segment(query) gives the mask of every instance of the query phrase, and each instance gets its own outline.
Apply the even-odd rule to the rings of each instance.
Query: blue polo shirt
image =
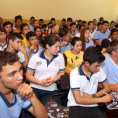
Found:
[[[87,40],[89,41],[84,43],[86,44],[85,49],[86,49],[91,46],[94,46],[94,44],[92,40],[90,39]]]
[[[109,83],[110,84],[114,84],[118,83],[118,67],[111,58],[107,58],[103,63],[101,66],[107,77],[107,79]]]
[[[108,30],[105,31],[105,33],[102,32],[98,30],[98,31],[95,32],[94,37],[95,40],[99,40],[100,44],[101,43],[103,39],[108,39],[110,35],[110,31]]]
[[[19,118],[19,117],[21,113],[22,109],[27,110],[32,106],[29,100],[27,100],[25,101],[20,98],[17,93],[14,93],[14,96],[13,101],[14,102],[10,103],[9,102],[5,96],[0,91],[0,118]]]
[[[37,50],[36,50],[30,54],[29,59],[30,61],[30,59],[33,55],[37,53],[41,53],[44,49],[42,47],[38,46]],[[24,47],[27,53],[29,52],[29,46],[25,47]]]

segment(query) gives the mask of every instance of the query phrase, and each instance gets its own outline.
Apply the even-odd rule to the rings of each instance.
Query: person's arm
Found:
[[[110,84],[111,90],[113,91],[117,91],[118,93],[118,83],[114,84]]]
[[[48,118],[47,113],[45,108],[42,104],[37,98],[33,91],[33,89],[27,84],[24,83],[18,87],[17,92],[19,96],[26,97],[26,95],[29,99],[32,105],[33,106],[28,109],[28,110],[34,117],[39,118]]]
[[[100,44],[99,39],[95,39],[95,41],[96,45],[100,45],[101,47],[101,42]]]

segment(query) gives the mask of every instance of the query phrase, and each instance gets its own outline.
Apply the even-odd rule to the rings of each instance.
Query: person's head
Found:
[[[118,40],[113,40],[110,44],[109,51],[111,55],[112,56],[116,58],[118,61]]]
[[[109,22],[107,21],[103,21],[102,26],[102,30],[105,31],[108,29]]]
[[[44,20],[43,19],[39,19],[39,24],[42,26],[44,24]]]
[[[34,30],[38,39],[41,39],[42,37],[42,31],[40,27],[38,26],[34,28]]]
[[[16,16],[15,19],[15,23],[16,27],[21,27],[22,21],[21,17],[20,16]]]
[[[83,57],[84,64],[89,71],[93,73],[95,73],[99,71],[100,70],[100,66],[101,64],[105,59],[105,58],[100,51],[100,49],[99,51],[96,47],[90,46],[92,47],[88,47],[85,51]]]
[[[70,26],[70,25],[73,21],[74,20],[70,17],[68,18],[67,19],[67,25]]]
[[[101,43],[102,48],[106,48],[109,53],[109,51],[110,41],[107,39],[103,39]]]
[[[26,35],[26,37],[31,47],[32,45],[37,46],[38,45],[37,40],[38,40],[35,32],[28,32]]]
[[[0,42],[5,42],[6,38],[6,29],[4,27],[0,27]]]
[[[76,37],[74,37],[71,41],[71,46],[73,51],[77,53],[79,53],[82,49],[82,42],[80,38]]]
[[[39,24],[38,20],[35,20],[33,25],[35,29],[36,26],[39,26]]]
[[[47,32],[50,30],[51,31],[50,34],[55,34],[56,32],[55,26],[53,25],[52,25],[48,27],[48,31]]]
[[[75,32],[76,28],[76,23],[74,22],[70,24],[71,28],[71,31],[74,32]]]
[[[47,36],[46,36],[44,40],[44,48],[49,51],[51,55],[57,55],[59,53],[60,47],[60,40],[58,36],[52,34]]]
[[[5,21],[7,22],[4,22],[3,27],[6,29],[6,33],[9,34],[12,32],[12,23],[9,21]]]
[[[62,41],[66,41],[69,42],[70,40],[68,30],[69,29],[61,28],[59,30],[59,36]]]
[[[85,28],[85,25],[81,25],[79,26],[80,25],[77,26],[78,28],[79,33],[81,33],[82,29]]]
[[[30,17],[30,23],[32,23],[33,24],[35,20],[35,17],[31,16],[33,17]]]
[[[111,36],[112,40],[118,40],[118,30],[114,28],[111,30]]]
[[[54,25],[57,24],[55,22],[55,18],[51,18],[51,22],[53,26]]]
[[[17,89],[20,84],[21,86],[23,79],[22,75],[23,75],[21,64],[20,65],[19,59],[16,53],[11,53],[7,51],[0,51],[0,58],[1,56],[0,63],[0,86],[2,86],[2,87],[10,90]]]
[[[102,23],[100,21],[97,25],[97,29],[100,30],[102,29]]]
[[[78,25],[82,25],[82,20],[78,20]]]
[[[93,24],[96,25],[97,21],[96,19],[93,19]]]
[[[23,23],[21,26],[21,30],[22,34],[26,35],[30,30],[30,28],[28,24],[27,23]]]
[[[86,50],[85,49],[85,39],[89,39],[90,35],[90,32],[88,28],[83,28],[81,32],[80,38],[82,41],[82,51]]]
[[[102,17],[100,17],[99,21],[102,22],[104,21],[104,18]]]
[[[114,28],[115,24],[114,20],[113,22],[112,20],[110,23],[110,28]]]
[[[93,22],[91,21],[88,22],[88,27],[90,30],[93,29]]]
[[[10,33],[9,40],[8,44],[9,42],[8,47],[10,45],[14,50],[18,50],[20,48],[18,47],[22,45],[21,44],[23,37],[18,33],[12,33],[11,35]]]
[[[82,25],[86,26],[86,21],[82,21]]]
[[[64,17],[62,20],[62,25],[65,25],[66,23],[66,19]]]

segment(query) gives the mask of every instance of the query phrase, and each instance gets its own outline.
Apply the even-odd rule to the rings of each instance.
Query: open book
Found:
[[[118,92],[112,91],[111,93],[113,96],[113,100],[111,102],[105,103],[108,109],[118,109]]]

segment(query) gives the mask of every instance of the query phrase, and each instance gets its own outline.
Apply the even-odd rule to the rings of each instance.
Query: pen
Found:
[[[108,95],[108,93],[102,92],[103,93],[106,95]]]

